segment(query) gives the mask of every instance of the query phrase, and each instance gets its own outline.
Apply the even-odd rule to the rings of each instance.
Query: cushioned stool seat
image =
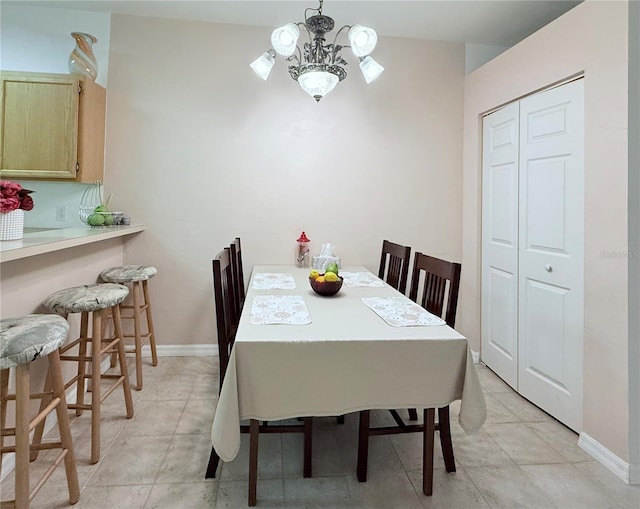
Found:
[[[45,307],[59,314],[77,313],[100,310],[112,307],[121,303],[125,300],[129,292],[128,288],[122,285],[121,284],[95,284],[79,286],[66,289],[55,292],[47,297],[43,303]]]
[[[76,361],[78,374],[65,384],[65,388],[77,383],[77,398],[75,404],[68,404],[68,407],[76,410],[76,415],[81,415],[84,410],[91,410],[92,436],[91,463],[96,463],[100,456],[100,406],[103,400],[111,394],[118,385],[122,385],[124,395],[127,419],[133,417],[133,407],[126,364],[119,305],[125,300],[129,292],[128,287],[118,284],[107,283],[86,285],[69,288],[55,292],[45,299],[44,306],[66,317],[69,313],[81,313],[80,337],[61,348],[61,359],[65,361]],[[120,373],[100,374],[101,357],[107,354],[120,358]],[[114,325],[114,337],[104,337],[103,326],[107,313],[112,313]],[[91,380],[91,404],[84,404],[86,378]],[[113,384],[101,394],[101,383],[103,379],[113,380]],[[34,443],[41,439],[44,423],[35,430]],[[78,345],[78,353],[74,355],[65,354],[70,350]],[[89,318],[92,322],[91,336],[89,334]],[[88,345],[91,345],[90,355],[86,353]],[[87,371],[87,362],[92,368]]]
[[[17,508],[28,508],[31,500],[54,471],[55,467],[64,459],[70,503],[75,504],[79,498],[79,488],[61,370],[59,349],[66,340],[69,326],[65,319],[56,315],[29,315],[21,317],[0,320],[0,371],[1,375],[0,394],[0,466],[2,462],[2,455],[9,452],[15,452],[15,500],[11,501]],[[37,455],[37,450],[57,448],[61,449],[52,466],[43,475],[32,491],[30,490],[29,475],[30,452],[34,451],[33,460]],[[53,443],[29,445],[29,430],[41,423],[55,409],[56,411],[61,441]],[[47,357],[49,362],[49,371],[44,392],[32,394],[30,390],[30,363],[41,357]],[[15,400],[16,411],[15,428],[6,428],[7,405],[10,400]],[[29,419],[29,399],[42,399],[41,410],[35,418]],[[9,394],[9,368],[15,368],[15,394]],[[4,446],[4,436],[15,436],[15,446]]]
[[[132,338],[134,342],[133,346],[125,345],[125,352],[135,354],[136,372],[136,390],[141,390],[143,385],[142,362],[142,346],[148,340],[151,352],[153,366],[157,365],[157,355],[151,308],[147,283],[149,279],[157,274],[157,270],[154,266],[138,265],[125,265],[110,268],[101,272],[100,277],[103,281],[112,283],[131,284],[132,305],[123,303],[120,307],[123,312],[121,318],[133,320],[133,333],[124,332],[124,338]],[[142,332],[141,314],[146,313],[146,332]]]

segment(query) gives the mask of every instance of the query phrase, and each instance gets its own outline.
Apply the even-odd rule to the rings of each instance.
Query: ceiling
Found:
[[[324,0],[323,14],[331,16],[336,22],[336,26],[358,23],[374,28],[379,35],[394,36],[502,46],[510,47],[577,5],[583,0],[391,0],[384,1],[358,0]],[[135,1],[75,0],[3,0],[4,4],[30,5],[146,16],[165,17],[224,23],[276,27],[291,21],[303,21],[305,8],[318,8],[318,0],[245,0],[223,1],[188,0],[139,0]]]

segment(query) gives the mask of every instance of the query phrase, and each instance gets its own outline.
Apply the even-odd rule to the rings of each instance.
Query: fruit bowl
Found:
[[[338,293],[342,286],[343,282],[343,278],[339,275],[337,281],[324,281],[320,282],[309,276],[309,282],[311,287],[317,295],[326,296],[332,296]]]
[[[106,212],[82,211],[81,209],[80,219],[86,224],[92,227],[116,226],[121,224],[123,213],[121,212]]]

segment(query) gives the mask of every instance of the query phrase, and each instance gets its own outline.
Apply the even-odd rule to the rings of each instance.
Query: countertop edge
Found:
[[[92,229],[79,229],[78,234],[67,238],[56,240],[48,240],[45,238],[42,242],[27,246],[5,250],[0,252],[0,263],[17,260],[79,246],[120,237],[141,232],[146,229],[146,225],[142,224],[117,227],[116,228]],[[0,243],[0,249],[2,249],[2,243]]]

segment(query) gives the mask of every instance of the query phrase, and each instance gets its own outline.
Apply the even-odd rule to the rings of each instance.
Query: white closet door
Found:
[[[483,153],[482,256],[482,329],[481,334],[482,360],[513,388],[517,389],[518,351],[518,185],[519,104],[515,102],[483,119]]]
[[[584,80],[579,80],[520,100],[519,255],[519,369],[518,392],[574,430],[581,431],[582,411],[584,224]]]

